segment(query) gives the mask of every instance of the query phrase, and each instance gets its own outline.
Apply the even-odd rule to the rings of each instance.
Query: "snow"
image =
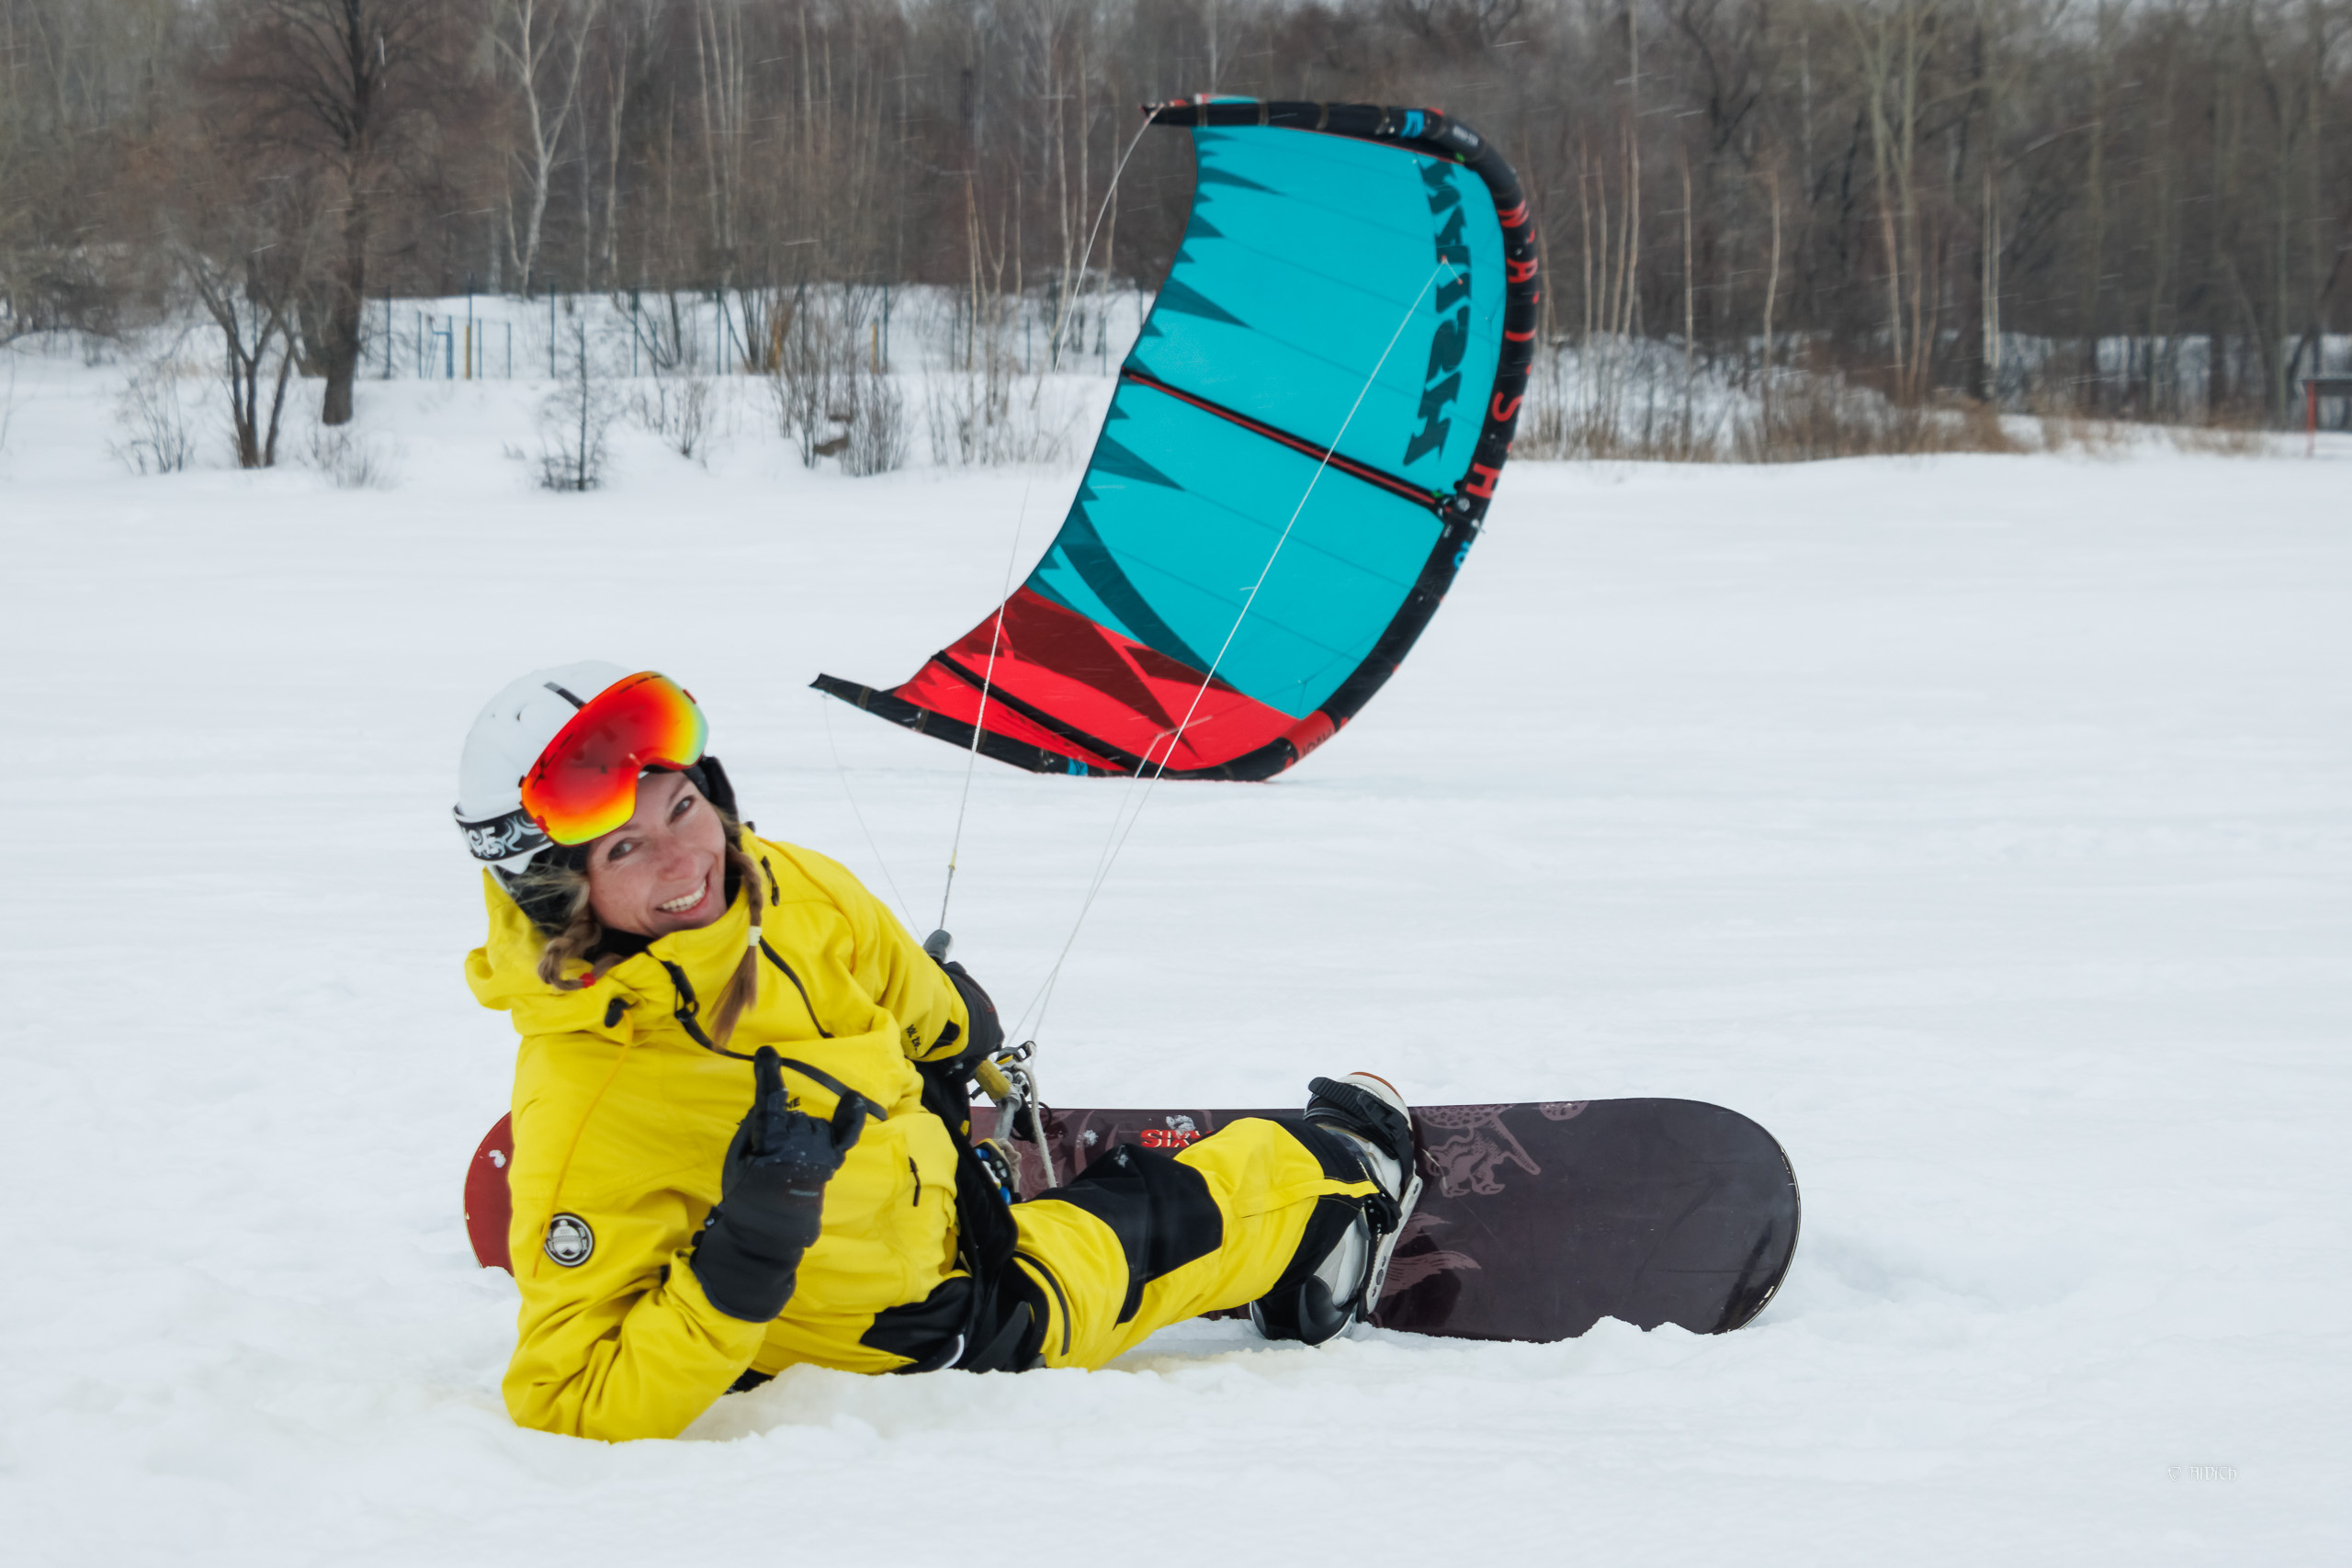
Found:
[[[707,468],[627,434],[610,488],[583,497],[532,489],[532,384],[363,383],[361,425],[395,457],[390,489],[342,491],[305,468],[130,478],[104,455],[119,368],[19,351],[0,482],[0,685],[8,716],[0,1175],[14,1280],[0,1295],[0,1553],[20,1563],[1014,1562],[1114,1559],[1836,1563],[2336,1562],[2352,1524],[2347,1115],[2352,1115],[2352,549],[2344,437],[2320,457],[1971,457],[1752,468],[1516,465],[1450,604],[1360,722],[1275,784],[1157,789],[978,768],[951,921],[971,966],[1018,1012],[1060,951],[1116,813],[1144,811],[1075,945],[1043,1031],[1045,1088],[1063,1102],[1289,1102],[1313,1072],[1376,1067],[1423,1101],[1679,1095],[1736,1106],[1780,1135],[1804,1186],[1805,1232],[1787,1287],[1755,1326],[1719,1339],[1608,1324],[1559,1346],[1471,1345],[1373,1333],[1316,1350],[1267,1348],[1230,1323],[1180,1326],[1106,1372],[867,1380],[807,1370],[718,1404],[683,1441],[605,1447],[514,1429],[497,1398],[514,1294],[468,1254],[457,1201],[466,1155],[505,1102],[512,1034],[461,986],[480,896],[447,816],[459,738],[481,701],[519,669],[590,655],[669,670],[694,686],[761,828],[831,851],[933,924],[964,759],[808,693],[816,671],[894,682],[992,604],[1015,533],[1034,556],[1066,506],[1073,472],[915,470],[865,480],[801,470],[741,382]]]

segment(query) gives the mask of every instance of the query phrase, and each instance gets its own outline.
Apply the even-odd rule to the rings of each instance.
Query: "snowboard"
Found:
[[[1751,1120],[1719,1106],[1668,1098],[1415,1107],[1412,1111],[1423,1192],[1396,1249],[1374,1323],[1385,1328],[1466,1339],[1549,1341],[1578,1336],[1607,1316],[1647,1329],[1670,1323],[1697,1333],[1726,1333],[1751,1321],[1777,1292],[1792,1258],[1800,1224],[1800,1191],[1787,1156],[1770,1134]],[[1121,1142],[1172,1153],[1245,1115],[1296,1122],[1298,1111],[1046,1110],[1055,1175],[1064,1182]],[[464,1210],[476,1255],[484,1267],[508,1268],[510,1121],[502,1117],[478,1150],[467,1176]],[[1047,1190],[1049,1178],[1035,1143],[1018,1139],[1020,1195],[1025,1200]],[[994,1107],[973,1108],[976,1137],[994,1126]]]

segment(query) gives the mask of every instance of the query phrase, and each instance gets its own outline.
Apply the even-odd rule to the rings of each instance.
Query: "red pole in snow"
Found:
[[[2309,375],[2303,381],[2306,398],[2307,457],[2315,456],[2318,404],[2323,398],[2352,398],[2352,374]]]

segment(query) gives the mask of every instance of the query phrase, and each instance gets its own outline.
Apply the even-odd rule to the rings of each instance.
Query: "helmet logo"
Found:
[[[592,1229],[584,1220],[573,1213],[559,1213],[550,1220],[543,1245],[547,1256],[559,1265],[567,1268],[576,1268],[587,1261],[594,1252],[595,1243]]]
[[[480,861],[494,863],[534,852],[548,846],[548,838],[526,812],[518,809],[483,822],[458,822],[472,855]]]

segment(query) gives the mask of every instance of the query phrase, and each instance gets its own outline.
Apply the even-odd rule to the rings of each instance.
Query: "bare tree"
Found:
[[[1749,366],[1768,316],[1773,366],[1858,380],[1906,405],[1951,393],[2064,401],[2084,413],[2271,415],[2352,324],[2352,0],[0,0],[0,333],[55,321],[105,325],[148,303],[167,254],[140,183],[167,154],[181,97],[209,86],[209,114],[317,186],[322,230],[295,322],[303,371],[327,377],[329,418],[345,413],[364,291],[453,292],[481,270],[541,290],[556,276],[650,299],[718,298],[729,326],[725,368],[772,371],[803,290],[921,282],[956,289],[957,368],[986,376],[1070,361],[1067,332],[1116,288],[1148,286],[1182,243],[1193,167],[1181,135],[1145,135],[1106,212],[1109,173],[1136,132],[1134,106],[1207,88],[1266,97],[1442,105],[1475,123],[1519,165],[1552,278],[1544,331],[1579,340],[1559,365],[1589,408],[1629,397],[1660,336],[1678,336],[1695,378],[1725,360]],[[465,50],[503,90],[433,92],[465,83]]]
[[[523,213],[518,226],[513,177],[504,195],[505,239],[517,286],[526,298],[532,290],[553,172],[567,127],[577,107],[590,36],[600,21],[600,0],[503,0],[493,14],[490,39],[519,103],[524,141],[509,158],[510,176],[520,175]]]
[[[584,491],[602,484],[607,459],[606,439],[609,427],[621,410],[609,383],[596,372],[590,351],[585,314],[576,307],[558,338],[561,353],[562,375],[543,400],[539,411],[542,487],[549,490]]]
[[[379,209],[398,170],[400,119],[418,107],[430,89],[431,52],[443,18],[436,0],[229,0],[240,33],[223,76],[254,137],[315,171],[322,183],[321,265],[303,303],[300,329],[306,348],[325,378],[322,423],[336,426],[351,419],[353,385],[362,350],[369,255]]]
[[[172,242],[185,282],[217,333],[221,349],[221,380],[228,399],[232,440],[237,464],[245,468],[275,467],[288,385],[296,356],[294,312],[311,269],[312,250],[322,225],[315,197],[294,180],[243,177],[251,174],[232,160],[214,164],[213,177],[195,186],[198,199],[188,209],[195,228]]]
[[[140,144],[184,81],[173,52],[183,17],[174,0],[115,0],[100,6],[79,0],[0,0],[0,344],[32,332],[72,327],[102,333],[115,331],[131,297],[161,271],[152,244],[93,243],[120,238],[118,196]]]

